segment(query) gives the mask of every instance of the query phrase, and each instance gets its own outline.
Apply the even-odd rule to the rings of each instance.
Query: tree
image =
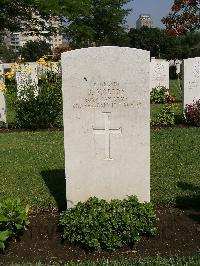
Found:
[[[161,20],[165,24],[168,34],[173,36],[182,35],[188,32],[195,31],[195,30],[200,28],[200,0],[174,0],[174,4],[172,6],[171,11],[168,15]]]
[[[153,28],[143,27],[139,29],[137,29],[131,28],[128,34],[128,36],[130,40],[130,47],[147,50],[151,52],[151,56],[159,58],[161,57],[163,58],[167,58],[167,49],[170,47],[174,47],[175,45],[175,39],[172,37],[167,35],[165,31],[157,28]]]
[[[8,0],[0,0],[0,29],[1,33],[4,29],[12,30],[11,31],[19,29],[20,24],[21,20],[30,19],[31,17],[31,5],[32,1],[27,0],[26,2],[24,1],[18,0],[20,1],[12,0],[14,1]]]
[[[80,15],[76,17],[72,18],[68,20],[68,25],[65,32],[66,36],[70,42],[74,47],[85,47],[95,45],[95,46],[106,45],[118,45],[125,40],[127,35],[125,31],[125,24],[126,22],[125,17],[130,13],[131,9],[124,9],[124,5],[131,1],[129,0],[90,0],[90,6],[89,13],[85,15]]]
[[[1,61],[5,63],[15,62],[16,58],[17,58],[17,54],[10,48],[9,48],[4,44],[0,44],[0,61]]]
[[[200,33],[198,32],[189,32],[184,35],[182,35],[178,37],[179,41],[179,45],[182,52],[181,51],[182,58],[187,59],[185,58],[196,57],[200,56]]]
[[[46,22],[53,16],[57,16],[58,19],[69,18],[74,18],[74,17],[87,14],[89,9],[89,0],[75,0],[71,1],[67,0],[32,0],[0,0],[0,32],[3,33],[5,29],[6,29],[12,32],[21,30],[21,28],[30,30],[37,31],[43,29],[52,29],[51,25]]]
[[[51,48],[50,44],[49,44],[44,41],[40,41],[42,40],[38,41],[30,41],[25,44],[21,49],[20,51],[22,58],[24,58],[25,61],[32,62],[36,61],[41,57],[49,52],[51,52]]]

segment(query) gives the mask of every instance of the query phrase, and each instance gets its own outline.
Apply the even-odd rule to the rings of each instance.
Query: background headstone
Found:
[[[184,100],[183,103],[185,108],[186,104],[192,104],[194,100],[195,101],[196,101],[200,99],[200,57],[195,57],[197,58],[193,58],[185,59],[183,65],[183,87]]]
[[[17,92],[18,99],[19,98],[21,98],[21,95],[22,91],[26,90],[27,86],[32,86],[34,91],[34,95],[37,96],[38,94],[38,80],[37,67],[37,63],[30,63],[23,65],[21,63],[20,67],[21,69],[16,71]],[[26,96],[25,97],[26,99]]]
[[[116,198],[121,199],[125,198],[129,195],[137,195],[140,201],[150,201],[150,116],[149,81],[150,53],[142,50],[128,48],[110,47],[101,47],[83,49],[62,53],[64,124],[65,160],[66,182],[66,187],[68,207],[71,207],[79,201],[85,201],[91,196],[96,196],[108,200]]]
[[[178,63],[176,65],[176,74],[180,74],[181,70],[181,65],[182,64]]]
[[[7,124],[7,117],[6,112],[7,114],[6,109],[6,103],[4,93],[0,91],[0,122],[3,122],[6,126]],[[1,80],[0,82],[1,83]],[[0,85],[1,87],[1,84]]]
[[[151,60],[150,67],[150,90],[151,92],[152,88],[159,87],[165,86],[168,90],[169,88],[169,62],[163,59],[156,59],[152,58]]]
[[[3,64],[0,64],[0,122],[3,122],[7,127],[7,117],[6,102],[4,94],[2,90],[2,87],[4,87],[4,69]]]
[[[0,79],[4,79],[4,68],[3,64],[0,64]]]

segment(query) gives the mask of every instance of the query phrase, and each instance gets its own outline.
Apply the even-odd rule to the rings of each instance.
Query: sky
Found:
[[[132,8],[133,10],[131,14],[127,17],[127,21],[129,28],[134,27],[135,27],[136,21],[138,18],[140,14],[149,14],[152,16],[155,28],[156,27],[163,27],[163,25],[161,21],[160,21],[162,17],[163,17],[169,13],[171,7],[174,2],[174,0],[133,0],[135,1],[131,1],[128,5],[125,6],[128,8]]]

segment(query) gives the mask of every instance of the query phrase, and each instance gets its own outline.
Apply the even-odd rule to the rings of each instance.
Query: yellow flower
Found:
[[[27,71],[31,73],[33,70],[32,66],[31,68],[30,66]]]
[[[14,72],[6,72],[5,75],[8,79],[12,79],[14,76]]]
[[[13,63],[15,64],[11,65],[11,68],[15,68],[14,69],[19,67],[19,64]]]
[[[40,58],[37,62],[40,64],[44,65],[46,62],[44,58]]]

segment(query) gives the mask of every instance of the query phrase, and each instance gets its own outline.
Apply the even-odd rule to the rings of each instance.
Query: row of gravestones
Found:
[[[62,80],[63,102],[64,134],[65,158],[66,186],[66,195],[68,207],[72,207],[79,201],[84,201],[93,195],[108,200],[115,198],[122,199],[129,195],[137,195],[140,201],[150,201],[150,195],[150,97],[149,93],[150,83],[150,52],[138,49],[117,47],[93,47],[62,53]],[[200,58],[184,60],[184,73],[185,90],[191,92],[198,92],[200,77]]]
[[[115,198],[122,199],[129,195],[137,195],[140,201],[150,201],[150,106],[149,92],[150,84],[150,52],[131,48],[107,47],[88,48],[72,51],[62,54],[62,76],[64,132],[65,160],[66,186],[66,197],[68,207],[72,207],[79,201],[84,201],[93,196],[110,200]],[[200,58],[184,60],[184,66],[185,98],[190,101],[200,93]],[[156,79],[160,68],[154,73]],[[163,65],[163,71],[168,67]],[[188,95],[192,92],[189,100]]]
[[[191,104],[194,100],[198,100],[200,97],[199,83],[200,83],[200,58],[197,58],[190,59],[184,60],[184,74],[183,76],[184,80],[183,85],[184,83],[184,96],[183,98],[184,106],[187,104]],[[150,81],[149,86],[150,90],[153,88],[162,86],[169,89],[169,62],[165,60],[152,58],[150,64]],[[23,64],[21,71],[16,71],[16,76],[18,96],[19,98],[23,90],[25,85],[31,85],[36,88],[35,93],[37,96],[38,84],[38,63],[27,63],[25,67],[27,69],[31,68],[31,72],[27,71],[23,71]],[[0,120],[6,124],[7,124],[6,111],[6,104],[4,95],[0,90]],[[0,64],[0,82],[5,72],[4,68],[5,69],[12,69],[12,64],[3,64],[5,65]]]
[[[3,73],[4,75],[7,70],[15,71],[16,73],[15,78],[16,76],[18,98],[19,97],[25,97],[22,93],[26,85],[35,87],[35,95],[37,95],[38,87],[38,64],[36,63],[26,63],[26,65],[21,65],[21,69],[20,71],[16,71],[16,69],[12,69],[12,63],[9,64],[0,64],[0,74],[3,78]],[[156,59],[152,59],[150,63],[150,88],[153,88],[159,86],[163,86],[169,89],[169,64],[167,61],[163,60]],[[6,104],[4,95],[1,91],[0,94],[0,121],[5,123],[6,125],[7,123],[6,112]],[[27,70],[31,69],[31,71],[24,71],[23,69]]]
[[[177,73],[178,73],[182,72],[182,76],[183,78],[182,82],[183,86],[183,96],[182,94],[183,102],[183,109],[187,105],[191,104],[196,101],[200,99],[200,57],[195,57],[197,58],[191,58],[183,60],[183,64],[181,65],[179,64],[175,67],[177,67]],[[152,59],[150,65],[150,89],[157,87],[163,86],[169,89],[169,64],[166,60]]]

